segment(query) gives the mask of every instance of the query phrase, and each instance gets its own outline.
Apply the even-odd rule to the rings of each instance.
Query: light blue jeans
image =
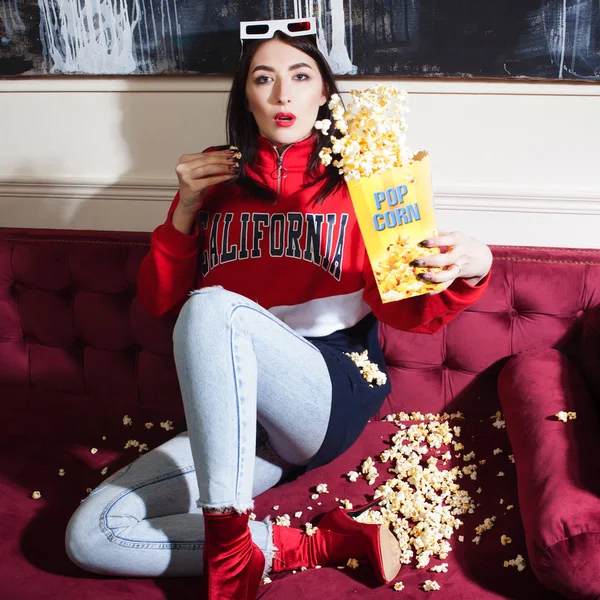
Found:
[[[204,531],[202,507],[231,508],[241,511],[253,508],[253,498],[278,483],[284,475],[309,462],[319,449],[325,437],[331,409],[331,385],[327,367],[317,348],[259,305],[241,296],[217,286],[193,291],[181,311],[173,333],[175,361],[184,404],[188,431],[155,448],[107,479],[82,502],[70,520],[66,533],[66,551],[71,560],[87,571],[103,574],[134,577],[193,576],[201,574]],[[265,554],[267,572],[274,552],[269,519],[249,522],[252,538]]]

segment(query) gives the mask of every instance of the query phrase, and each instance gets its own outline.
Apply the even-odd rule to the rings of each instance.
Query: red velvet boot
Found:
[[[263,553],[252,541],[248,525],[248,514],[228,513],[204,513],[205,531],[205,541],[203,553],[203,600],[255,600],[258,588],[262,578],[265,562]]]
[[[400,558],[401,553],[398,541],[387,525],[360,523],[353,518],[380,502],[376,501],[359,509],[347,509],[337,508],[325,514],[319,523],[319,528],[333,532],[339,535],[350,536],[356,539],[358,544],[362,546],[364,552],[369,559],[380,581],[387,583],[395,578],[401,567]]]
[[[277,549],[274,556],[272,572],[277,572],[298,569],[303,566],[309,567],[345,564],[349,558],[368,558],[373,566],[380,581],[387,583],[395,578],[401,567],[399,546],[397,540],[388,527],[375,524],[362,524],[355,521],[343,509],[336,509],[325,515],[318,524],[317,531],[308,537],[302,530],[273,525],[273,542]]]

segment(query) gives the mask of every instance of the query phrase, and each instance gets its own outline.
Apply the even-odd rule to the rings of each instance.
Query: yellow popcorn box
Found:
[[[423,248],[417,245],[425,239],[437,235],[430,170],[429,154],[423,151],[416,154],[409,163],[372,176],[349,181],[348,186],[353,205],[383,303],[392,302],[444,289],[442,284],[427,282],[418,278],[418,273],[439,271],[439,268],[414,267],[409,264],[417,258],[440,252],[438,248]]]

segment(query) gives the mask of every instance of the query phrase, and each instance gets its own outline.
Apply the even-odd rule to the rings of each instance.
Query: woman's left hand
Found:
[[[435,237],[431,237],[419,244],[426,248],[440,247],[440,253],[420,258],[412,262],[411,266],[426,267],[442,267],[440,272],[423,272],[420,277],[426,281],[445,284],[443,289],[448,288],[458,277],[462,278],[472,285],[477,285],[489,272],[492,262],[492,253],[488,246],[481,242],[467,236],[461,232],[453,232],[449,233],[441,233]],[[441,290],[432,294],[440,293]]]

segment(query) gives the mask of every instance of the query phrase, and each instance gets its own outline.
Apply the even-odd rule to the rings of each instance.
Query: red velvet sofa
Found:
[[[198,599],[200,579],[129,579],[94,576],[72,565],[64,551],[64,531],[69,517],[88,492],[105,478],[100,472],[107,466],[109,475],[138,456],[135,448],[123,449],[127,439],[137,439],[155,447],[176,433],[157,426],[145,430],[144,422],[180,421],[183,413],[171,349],[174,319],[156,320],[147,314],[136,296],[136,274],[150,242],[148,233],[125,233],[0,229],[0,396],[2,404],[2,433],[0,437],[0,598],[7,600],[159,598]],[[357,469],[366,456],[378,457],[396,426],[382,419],[391,412],[464,412],[461,440],[486,461],[476,481],[460,480],[480,504],[453,538],[448,573],[437,574],[404,566],[398,578],[406,586],[401,596],[389,586],[378,586],[370,567],[362,564],[357,570],[328,568],[279,575],[259,590],[258,598],[418,598],[425,579],[435,579],[443,586],[438,596],[445,599],[551,599],[564,597],[543,587],[530,567],[519,504],[516,466],[507,459],[511,451],[506,429],[493,428],[491,416],[501,409],[497,389],[498,375],[509,357],[530,348],[559,348],[581,372],[587,359],[583,350],[584,322],[600,305],[600,250],[493,247],[495,260],[489,289],[480,301],[435,335],[408,334],[382,326],[381,334],[394,391],[357,443],[334,463],[271,490],[255,500],[257,518],[303,510],[303,519],[291,519],[294,526],[338,505],[335,498],[348,498],[357,506],[372,496],[373,490],[366,482],[348,483],[345,473]],[[475,527],[490,515],[497,515],[496,527],[477,545],[472,542]],[[523,554],[528,566],[522,573],[502,563]],[[311,501],[312,487],[327,482],[331,493]],[[593,369],[588,369],[588,388],[592,397],[598,398]],[[511,536],[513,544],[502,546],[500,534]],[[126,413],[134,420],[129,428],[122,423]],[[40,499],[30,497],[37,489]],[[504,453],[492,454],[498,446]],[[594,359],[600,367],[600,353]]]

